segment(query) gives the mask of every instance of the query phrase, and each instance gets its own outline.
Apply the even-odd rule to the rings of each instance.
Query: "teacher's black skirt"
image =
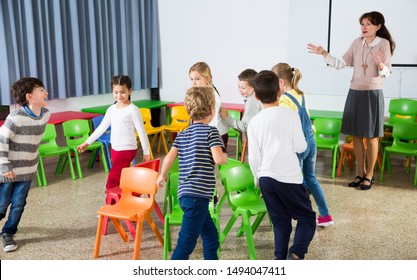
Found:
[[[384,115],[384,98],[382,90],[356,90],[350,89],[347,97],[343,114],[342,125],[341,131],[343,134],[368,138],[383,137]]]

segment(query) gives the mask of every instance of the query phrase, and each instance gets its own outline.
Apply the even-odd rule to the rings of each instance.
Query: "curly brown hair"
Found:
[[[35,88],[39,87],[43,87],[44,89],[44,85],[42,81],[37,78],[31,77],[23,77],[14,83],[11,87],[11,92],[17,104],[24,106],[28,105],[28,102],[26,96],[27,93],[32,93],[34,89]]]
[[[197,120],[201,120],[211,115],[215,105],[215,100],[214,91],[212,87],[193,87],[189,89],[188,88],[185,99],[184,104],[186,108],[187,112],[192,120],[196,121]]]

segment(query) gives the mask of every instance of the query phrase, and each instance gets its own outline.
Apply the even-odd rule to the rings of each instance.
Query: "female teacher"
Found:
[[[349,187],[360,187],[361,190],[367,190],[371,189],[374,183],[373,172],[378,153],[378,139],[383,135],[384,113],[384,99],[382,88],[384,79],[389,76],[391,69],[391,58],[395,48],[395,44],[390,34],[385,25],[385,20],[383,14],[375,11],[363,14],[359,19],[362,36],[354,40],[345,54],[339,59],[334,57],[324,50],[322,46],[317,46],[313,44],[308,44],[307,47],[310,53],[319,54],[323,56],[327,64],[339,70],[347,66],[353,67],[353,75],[350,86],[344,109],[341,133],[353,136],[354,152],[357,165],[357,175],[352,182],[348,183]]]

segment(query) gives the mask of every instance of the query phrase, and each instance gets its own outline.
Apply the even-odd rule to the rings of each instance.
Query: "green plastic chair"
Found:
[[[174,173],[178,173],[179,171],[179,166],[178,157],[176,157],[176,158],[171,166],[170,170],[168,172],[168,181],[165,187],[164,205],[163,208],[163,215],[165,216],[168,211],[168,209],[171,209],[173,203],[171,198],[170,196],[170,192],[169,188],[170,184],[169,183],[170,175]]]
[[[389,108],[388,110],[390,114],[389,119],[386,124],[387,125],[393,125],[397,122],[416,122],[417,120],[417,100],[402,98],[398,99],[393,99],[390,101]]]
[[[172,250],[171,233],[171,226],[178,226],[182,225],[183,211],[180,206],[177,195],[178,194],[179,176],[179,172],[174,173],[170,173],[168,182],[166,186],[169,191],[169,198],[171,201],[171,207],[169,208],[169,212],[165,214],[164,229],[164,248],[163,259],[166,260],[168,259],[168,253]],[[214,210],[214,204],[212,199],[209,205],[209,211],[219,233],[220,226],[219,221],[219,217]],[[218,252],[220,252],[220,247]]]
[[[91,132],[90,126],[88,120],[77,119],[75,120],[64,121],[62,125],[65,138],[66,138],[67,146],[74,155],[74,158],[79,179],[82,178],[82,174],[78,151],[76,147],[85,142],[89,136]],[[92,151],[88,165],[91,169],[95,160],[96,151],[100,149],[102,163],[104,168],[105,172],[109,171],[104,148],[102,143],[98,141],[95,141],[85,149],[88,151]]]
[[[239,154],[242,149],[241,135],[240,131],[235,129],[231,127],[229,127],[228,133],[228,137],[231,138],[235,138],[236,140],[236,160],[240,159],[239,158]],[[236,120],[240,120],[241,116],[241,115],[240,111],[234,110],[228,110],[228,115],[232,118]]]
[[[47,157],[58,156],[59,154],[59,158],[57,166],[55,170],[55,175],[58,175],[58,173],[63,173],[66,162],[69,162],[70,171],[71,177],[74,181],[76,179],[75,176],[69,148],[67,147],[62,147],[57,145],[56,140],[57,135],[56,132],[55,125],[51,124],[46,124],[45,130],[41,140],[41,144],[39,146],[38,167],[37,178],[38,186],[47,186],[47,182],[44,168],[43,159]]]
[[[417,123],[395,122],[393,128],[393,136],[394,140],[392,146],[388,146],[384,148],[383,158],[381,171],[380,176],[380,181],[382,181],[385,164],[386,160],[389,172],[391,174],[390,154],[397,154],[414,157],[417,161]],[[414,186],[417,186],[417,167],[416,169],[414,179]],[[407,165],[406,174],[409,175],[410,173],[410,164]]]
[[[233,212],[233,213],[225,228],[220,236],[220,244],[223,243],[235,222],[241,215],[242,219],[242,224],[237,234],[237,237],[241,237],[245,232],[250,260],[256,259],[256,253],[254,243],[253,236],[267,212],[266,206],[264,201],[255,190],[253,175],[249,167],[242,164],[229,168],[227,168],[220,172],[227,196],[229,206]],[[253,215],[256,217],[252,225],[251,224],[250,219]]]
[[[398,99],[391,99],[389,104],[389,108],[388,110],[390,114],[388,121],[384,123],[384,137],[381,138],[380,143],[381,152],[383,153],[385,147],[392,145],[393,141],[392,133],[393,125],[397,122],[405,122],[412,123],[417,121],[417,100],[410,99],[404,98],[400,98]]]
[[[337,157],[340,156],[339,143],[339,138],[341,131],[341,120],[337,119],[329,118],[318,118],[314,120],[314,124],[316,131],[314,135],[317,145],[317,149],[328,150],[332,150],[332,167],[331,178],[335,178],[337,159]]]

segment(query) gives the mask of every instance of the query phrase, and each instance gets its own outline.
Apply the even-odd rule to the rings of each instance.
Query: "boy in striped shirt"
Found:
[[[178,134],[169,153],[165,157],[157,183],[161,188],[167,179],[167,174],[174,160],[178,156],[180,174],[179,178],[178,197],[181,208],[184,212],[182,224],[177,244],[171,259],[176,260],[187,260],[194,249],[200,234],[203,241],[203,250],[204,260],[218,260],[217,250],[219,246],[218,232],[209,212],[209,203],[213,196],[216,182],[214,168],[216,164],[227,164],[227,157],[222,139],[217,128],[208,125],[214,116],[215,99],[213,89],[209,87],[192,87],[187,92],[184,104],[193,123],[185,130]]]
[[[31,183],[36,173],[38,162],[38,148],[45,129],[46,124],[50,117],[50,113],[48,109],[44,108],[47,104],[47,98],[48,94],[44,87],[43,83],[39,79],[30,77],[25,77],[14,83],[11,88],[12,94],[15,99],[16,103],[23,107],[9,114],[0,130],[0,221],[6,216],[7,210],[10,204],[10,209],[7,221],[4,225],[1,232],[3,244],[3,251],[8,252],[15,251],[18,246],[14,240],[14,236],[23,213]]]

